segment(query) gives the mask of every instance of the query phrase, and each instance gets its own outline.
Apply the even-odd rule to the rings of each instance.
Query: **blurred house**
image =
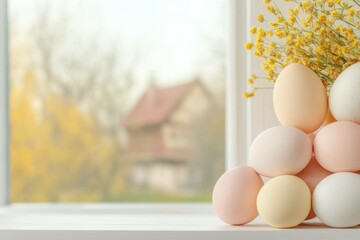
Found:
[[[154,86],[149,87],[134,107],[125,118],[124,125],[128,134],[127,154],[131,164],[130,178],[133,185],[145,187],[169,192],[173,192],[190,190],[192,186],[190,176],[190,167],[196,153],[196,149],[194,149],[194,129],[196,122],[200,120],[209,109],[212,103],[211,95],[199,80],[195,80],[188,83],[166,88],[158,88]]]

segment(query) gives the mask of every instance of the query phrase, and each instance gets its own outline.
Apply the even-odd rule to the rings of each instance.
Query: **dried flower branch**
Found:
[[[250,33],[256,35],[255,42],[250,42],[245,44],[245,49],[253,51],[254,55],[263,59],[262,66],[266,73],[265,79],[274,83],[280,71],[290,63],[301,63],[307,66],[317,74],[328,89],[343,70],[360,59],[360,0],[284,0],[294,6],[288,8],[288,15],[281,12],[275,1],[269,0],[264,0],[267,11],[274,15],[274,20],[268,20],[262,15],[258,15],[258,20],[264,27],[251,27]],[[253,97],[257,88],[253,84],[259,78],[253,74],[248,82],[252,87],[252,91],[243,93],[243,97]]]

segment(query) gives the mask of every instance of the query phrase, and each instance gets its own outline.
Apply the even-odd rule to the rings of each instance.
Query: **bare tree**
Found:
[[[79,179],[95,178],[104,201],[112,199],[111,183],[123,173],[124,163],[121,151],[121,137],[122,131],[120,121],[124,114],[128,98],[131,93],[133,81],[133,67],[136,63],[136,58],[128,65],[129,59],[120,58],[117,42],[111,42],[106,46],[99,40],[100,31],[95,35],[88,37],[86,42],[71,30],[71,16],[64,10],[56,9],[56,15],[52,7],[48,5],[39,9],[31,29],[35,48],[35,63],[41,77],[41,86],[38,94],[42,101],[45,116],[47,111],[46,99],[54,94],[69,102],[77,105],[94,119],[97,126],[104,134],[106,141],[111,141],[116,145],[106,159],[99,159],[95,152],[88,154],[87,160],[83,161],[82,172],[79,172]],[[80,188],[85,184],[83,180],[76,181],[72,183]],[[53,119],[55,126],[57,120]],[[54,15],[59,16],[54,19]],[[102,147],[100,143],[98,147]]]

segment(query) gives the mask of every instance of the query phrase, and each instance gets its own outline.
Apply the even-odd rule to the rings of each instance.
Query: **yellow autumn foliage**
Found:
[[[91,116],[80,109],[77,105],[67,101],[53,93],[41,99],[37,95],[38,82],[34,72],[26,71],[20,84],[12,87],[10,100],[11,144],[10,154],[11,164],[11,201],[18,202],[101,201],[111,200],[111,194],[115,195],[123,189],[123,178],[118,174],[111,174],[110,169],[120,165],[122,160],[117,149],[119,148],[114,140],[110,138],[99,129]]]

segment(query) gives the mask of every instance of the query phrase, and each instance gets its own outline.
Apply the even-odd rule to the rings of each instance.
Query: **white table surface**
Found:
[[[199,239],[250,239],[269,240],[276,239],[296,240],[300,239],[327,240],[337,239],[342,240],[360,240],[360,227],[344,229],[327,228],[316,219],[305,223],[296,228],[288,229],[277,229],[271,228],[262,223],[260,217],[245,226],[230,226],[223,223],[210,211],[208,206],[195,207],[194,212],[190,208],[177,206],[170,210],[171,204],[169,208],[154,208],[150,210],[145,208],[129,208],[123,207],[119,208],[109,207],[84,209],[76,207],[55,208],[11,207],[0,209],[0,240],[11,240],[40,240],[51,239],[58,240],[86,239],[90,240],[97,239],[105,240],[110,239]]]

